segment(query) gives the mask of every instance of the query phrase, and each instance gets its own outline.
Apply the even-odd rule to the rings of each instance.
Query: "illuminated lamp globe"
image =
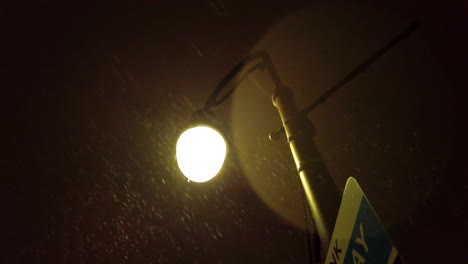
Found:
[[[178,165],[181,171],[190,181],[199,182],[205,182],[216,176],[222,168],[226,155],[227,149],[227,145],[223,136],[216,130],[207,126],[197,126],[188,129],[182,133],[177,142],[176,149],[176,157]]]

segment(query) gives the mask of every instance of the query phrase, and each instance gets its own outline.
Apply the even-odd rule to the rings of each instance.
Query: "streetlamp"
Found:
[[[268,54],[262,50],[247,57],[237,65],[233,69],[220,83],[213,92],[203,107],[195,113],[193,117],[206,116],[212,116],[210,109],[220,104],[234,91],[237,84],[249,73],[258,68],[262,68],[266,70],[275,85],[275,89],[272,97],[273,103],[277,108],[283,124],[282,128],[269,134],[271,139],[276,140],[284,131],[290,146],[307,200],[321,241],[322,250],[324,254],[328,248],[329,241],[340,203],[340,194],[323,161],[313,141],[315,131],[312,124],[305,114],[301,114],[297,109],[291,89],[282,84]],[[226,147],[222,147],[222,137],[217,130],[205,126],[188,128],[178,139],[176,153],[179,166],[183,174],[190,180],[197,181],[205,181],[214,177],[220,168],[220,162],[224,161]],[[243,69],[247,65],[255,61],[260,61],[243,75],[221,99],[217,99],[222,89],[228,86],[233,78],[237,76]],[[217,146],[210,145],[209,148],[221,152],[221,156],[213,159],[213,167],[208,168],[203,164],[209,163],[208,158],[213,156],[206,153],[208,142]],[[194,157],[193,161],[185,163],[184,159],[189,156]],[[208,173],[204,176],[197,175],[205,170]],[[193,125],[199,122],[200,118],[194,118]],[[186,148],[181,146],[197,146],[197,148]],[[186,143],[189,138],[194,143]],[[188,172],[191,167],[194,172]],[[195,180],[191,178],[195,176]]]
[[[178,140],[176,149],[177,161],[182,172],[189,180],[200,182],[209,180],[218,174],[225,159],[227,148],[226,140],[213,124],[217,123],[210,109],[225,101],[232,93],[237,85],[247,75],[258,68],[265,69],[274,83],[274,91],[272,97],[273,104],[277,109],[283,125],[269,135],[271,140],[277,140],[281,135],[285,134],[293,156],[295,163],[320,241],[322,256],[325,256],[330,244],[330,240],[340,204],[341,195],[321,157],[314,143],[315,128],[306,115],[324,102],[333,94],[356,76],[364,71],[377,59],[403,39],[407,37],[417,28],[418,24],[413,23],[357,67],[315,101],[302,111],[298,111],[291,89],[282,84],[269,55],[263,51],[259,51],[248,56],[233,68],[218,85],[214,90],[202,108],[194,113],[192,121],[193,126],[182,133]],[[261,61],[254,65],[241,75],[242,70],[251,63],[256,61]],[[228,86],[232,87],[218,100],[220,92]],[[239,76],[239,81],[232,83],[234,78]]]

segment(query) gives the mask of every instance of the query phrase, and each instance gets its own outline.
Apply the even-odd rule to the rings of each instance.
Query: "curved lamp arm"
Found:
[[[272,62],[271,58],[267,52],[261,50],[253,53],[244,58],[244,59],[231,69],[231,71],[220,81],[211,94],[204,105],[203,110],[210,110],[210,108],[217,106],[223,102],[229,97],[239,84],[244,79],[252,72],[258,69],[266,69],[273,82],[276,87],[284,87],[281,82],[278,74]],[[258,63],[254,65],[246,72],[239,76],[241,77],[234,82],[236,83],[231,83],[241,72],[246,66],[255,61],[261,59]],[[218,99],[220,92],[228,86],[231,86],[231,89],[226,92],[222,98]]]

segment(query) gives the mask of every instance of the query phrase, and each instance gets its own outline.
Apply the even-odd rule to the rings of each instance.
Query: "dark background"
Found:
[[[204,102],[210,91],[228,70],[259,43],[269,46],[263,35],[293,11],[307,9],[310,1],[148,1],[136,4],[79,4],[19,3],[2,8],[3,61],[2,75],[6,76],[2,95],[3,145],[1,258],[3,263],[308,263],[308,252],[303,224],[301,200],[288,199],[288,192],[297,198],[300,191],[290,160],[277,160],[278,154],[261,153],[250,162],[264,168],[259,170],[267,184],[272,171],[291,172],[285,175],[276,173],[271,185],[276,188],[276,182],[285,182],[286,188],[279,187],[284,207],[275,208],[263,189],[264,182],[253,181],[245,162],[226,170],[224,174],[205,184],[188,183],[177,169],[174,150],[177,136],[186,126],[191,113]],[[378,151],[349,147],[354,153],[333,146],[343,144],[333,128],[321,126],[322,138],[318,137],[319,144],[340,189],[348,176],[355,176],[361,183],[407,263],[468,262],[463,250],[467,243],[465,206],[467,182],[464,105],[466,82],[466,6],[462,2],[434,3],[419,1],[411,3],[382,1],[370,2],[356,1],[356,5],[368,4],[410,20],[419,18],[424,26],[418,36],[437,53],[436,61],[444,86],[423,86],[424,73],[400,81],[418,92],[396,90],[388,105],[402,98],[412,98],[421,103],[404,114],[389,107],[367,119],[387,121],[392,115],[411,116],[402,126],[414,120],[425,120],[409,136],[405,134],[389,135],[393,130],[382,131],[366,127],[366,117],[361,122],[365,128],[357,131],[369,136],[370,141],[359,141],[360,146],[379,146]],[[399,153],[375,155],[399,148],[384,141],[389,136],[414,148],[411,155]],[[367,168],[338,159],[340,153],[375,162]],[[233,115],[235,129],[237,102],[243,95],[238,95],[233,103],[220,110],[220,116]],[[335,118],[329,113],[339,113],[340,107],[329,108],[316,114],[317,123]],[[280,60],[286,77],[297,62],[292,55]],[[362,60],[360,56],[335,63],[351,66]],[[402,65],[416,61],[409,52],[402,55]],[[402,169],[400,175],[386,176],[391,166]],[[328,76],[337,81],[346,71],[337,70]],[[318,91],[311,88],[299,91],[314,98]],[[328,50],[330,57],[341,50],[339,44],[335,50]],[[413,164],[432,169],[420,171],[418,166],[408,169]],[[360,47],[346,46],[345,50],[352,52]],[[374,179],[383,173],[386,177],[381,182]],[[284,213],[281,209],[288,206],[292,212]],[[363,97],[363,102],[372,101],[373,97]],[[364,103],[362,112],[373,105]],[[399,214],[406,203],[409,209]],[[283,35],[269,32],[277,39]],[[412,192],[426,194],[411,197]]]

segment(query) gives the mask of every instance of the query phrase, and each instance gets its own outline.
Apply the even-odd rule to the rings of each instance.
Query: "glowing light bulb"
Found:
[[[223,136],[215,129],[205,126],[198,126],[196,127],[190,128],[182,133],[177,142],[176,149],[176,156],[179,168],[188,179],[195,182],[204,182],[209,180],[216,176],[222,167],[224,162],[227,150],[226,142]]]

